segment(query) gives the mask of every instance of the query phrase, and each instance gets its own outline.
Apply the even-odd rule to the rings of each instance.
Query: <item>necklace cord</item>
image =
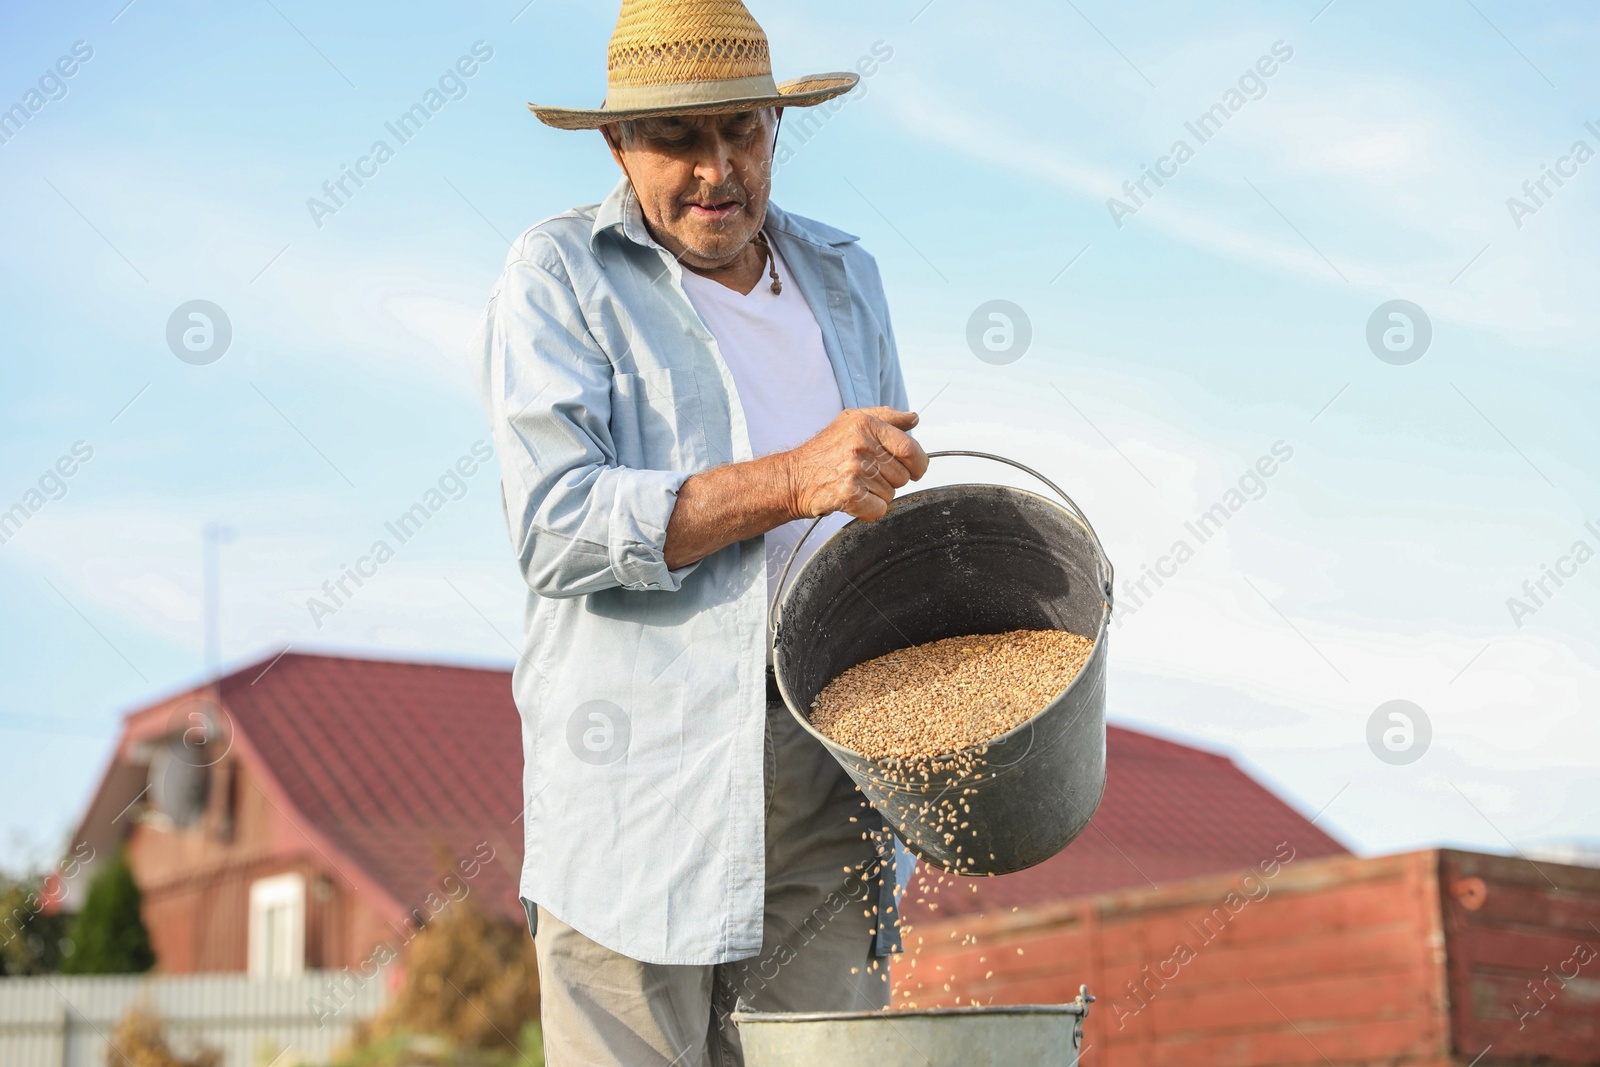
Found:
[[[771,280],[770,290],[775,296],[780,294],[782,290],[782,283],[776,269],[776,259],[764,230],[758,232],[756,238],[764,254]]]

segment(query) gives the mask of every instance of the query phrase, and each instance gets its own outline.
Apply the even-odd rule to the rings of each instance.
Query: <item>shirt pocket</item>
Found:
[[[620,465],[642,469],[695,470],[704,468],[707,449],[701,397],[695,374],[685,370],[664,369],[613,373],[611,427]]]

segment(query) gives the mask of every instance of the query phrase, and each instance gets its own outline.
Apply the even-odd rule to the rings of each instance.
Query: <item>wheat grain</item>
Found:
[[[1000,634],[954,637],[901,649],[851,667],[828,684],[813,702],[809,720],[824,736],[862,755],[875,759],[924,759],[956,753],[984,743],[1016,727],[1046,707],[1082,671],[1094,646],[1090,639],[1060,630],[1018,630]]]

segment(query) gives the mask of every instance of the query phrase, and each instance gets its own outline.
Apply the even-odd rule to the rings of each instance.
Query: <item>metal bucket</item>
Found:
[[[1047,1067],[1076,1067],[1090,997],[1083,987],[1076,1003],[1061,1005],[993,1006],[877,1011],[781,1013],[737,1011],[730,1016],[738,1027],[746,1067],[814,1067],[819,1064],[860,1064],[875,1067]]]
[[[1051,488],[1066,505],[1027,491],[996,485],[959,483],[899,496],[878,522],[852,521],[831,536],[802,567],[790,589],[782,592],[795,556],[783,568],[773,618],[776,682],[792,715],[827,747],[911,851],[941,869],[964,875],[998,875],[1026,869],[1058,853],[1081,833],[1099,804],[1105,785],[1105,676],[1114,571],[1086,515],[1062,490],[1029,467],[985,452],[944,451],[929,458],[959,455],[990,459],[1026,471]],[[954,636],[1005,632],[1018,629],[1062,629],[1090,638],[1096,643],[1087,664],[1070,685],[1033,718],[982,746],[928,760],[875,760],[836,744],[813,729],[806,714],[817,694],[845,669],[894,650]],[[968,825],[950,835],[957,820]]]

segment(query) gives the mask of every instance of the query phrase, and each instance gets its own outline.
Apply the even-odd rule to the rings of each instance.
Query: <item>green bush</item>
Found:
[[[140,894],[124,851],[120,851],[94,875],[83,907],[70,926],[68,949],[62,961],[61,972],[71,974],[115,974],[140,973],[148,970],[156,963],[148,933],[140,914]]]
[[[43,914],[45,878],[38,874],[28,874],[18,878],[0,877],[0,976],[15,976],[51,973],[59,969],[66,933],[67,917],[61,914]]]

